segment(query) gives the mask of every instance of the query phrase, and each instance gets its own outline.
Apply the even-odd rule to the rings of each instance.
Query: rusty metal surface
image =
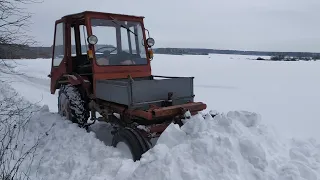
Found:
[[[201,111],[205,109],[206,109],[206,104],[199,102],[193,102],[195,103],[190,103],[186,104],[173,106],[165,107],[157,109],[155,109],[152,111],[153,117],[157,118],[162,117],[172,116],[182,114],[184,110],[188,110],[191,112],[196,112]]]

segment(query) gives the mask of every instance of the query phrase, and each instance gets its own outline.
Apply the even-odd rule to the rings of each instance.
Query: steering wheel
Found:
[[[107,50],[103,51],[99,51],[102,49],[109,48],[111,47],[100,47],[102,48],[98,48],[96,51],[96,52],[100,52],[104,54],[107,52],[108,52],[108,55],[115,51],[116,49],[117,51],[117,47],[113,48],[111,51]]]
[[[110,54],[116,50],[118,49],[116,47],[114,48],[110,51],[106,50],[105,51],[101,51],[101,53],[105,54],[107,51],[109,55]],[[89,62],[91,61],[87,61],[83,63],[78,66],[84,66],[91,63]],[[100,48],[99,48],[95,51],[98,52],[102,49],[109,48],[111,47],[107,47],[105,46]]]

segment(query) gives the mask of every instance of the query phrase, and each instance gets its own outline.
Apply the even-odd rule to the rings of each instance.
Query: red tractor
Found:
[[[119,143],[125,143],[128,147],[134,160],[139,160],[142,154],[151,148],[150,140],[160,136],[170,123],[176,123],[180,125],[186,114],[193,115],[207,108],[205,103],[194,102],[193,77],[169,77],[152,75],[150,62],[153,58],[153,52],[151,48],[155,43],[154,39],[149,37],[149,32],[144,26],[143,17],[88,11],[65,16],[55,22],[55,27],[51,73],[47,76],[51,77],[51,93],[54,94],[59,88],[58,105],[58,113],[82,127],[86,128],[97,120],[108,122],[114,126],[112,145],[116,148]],[[148,39],[145,32],[148,32]],[[96,116],[97,112],[100,117]]]

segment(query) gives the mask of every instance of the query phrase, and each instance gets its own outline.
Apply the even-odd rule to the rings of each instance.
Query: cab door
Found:
[[[66,52],[66,26],[64,22],[65,21],[57,21],[55,25],[55,29],[53,46],[52,59],[51,74],[49,75],[51,78],[51,92],[53,95],[56,89],[56,85],[58,84],[58,80],[62,77],[62,75],[66,73],[66,57],[67,59]]]

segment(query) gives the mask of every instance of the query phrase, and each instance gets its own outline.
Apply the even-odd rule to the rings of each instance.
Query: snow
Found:
[[[251,60],[258,57],[252,56],[211,54],[208,56],[198,56],[194,55],[186,56],[156,54],[152,62],[152,72],[154,75],[173,76],[194,76],[195,94],[195,100],[205,102],[208,106],[208,111],[213,110],[221,112],[227,112],[231,110],[242,110],[259,113],[263,118],[265,123],[272,128],[276,129],[279,134],[288,138],[294,137],[306,139],[312,137],[320,141],[320,134],[318,130],[320,124],[317,120],[320,116],[318,112],[320,93],[320,86],[318,85],[320,61],[275,62],[271,61],[261,61]],[[17,71],[23,73],[28,76],[22,76],[10,77],[16,82],[11,84],[16,90],[31,102],[38,102],[42,105],[49,105],[51,112],[57,112],[57,93],[54,95],[50,94],[50,79],[46,76],[50,73],[51,63],[51,59],[37,59],[33,60],[16,60]]]
[[[197,115],[193,117],[181,128],[176,125],[171,124],[159,139],[157,145],[143,156],[139,165],[129,179],[143,179],[147,178],[152,180],[163,179],[214,179],[229,180],[234,179],[259,180],[308,179],[308,180],[320,178],[319,169],[320,162],[314,158],[319,156],[320,150],[320,146],[307,142],[302,142],[305,144],[298,149],[294,141],[290,144],[285,144],[281,143],[274,133],[262,124],[258,123],[248,125],[247,122],[259,122],[259,118],[255,113],[237,111],[224,114],[219,114],[213,118],[208,115],[204,117]],[[292,151],[296,151],[295,156],[292,155]],[[238,118],[235,114],[239,115],[243,118]]]
[[[53,113],[49,111],[49,107],[45,105],[41,107],[31,104],[27,101],[16,97],[16,104],[22,107],[28,105],[32,106],[24,112],[27,114],[33,114],[21,134],[20,142],[14,154],[22,154],[26,151],[20,151],[20,149],[27,149],[31,147],[35,144],[38,144],[36,153],[34,154],[32,165],[30,166],[31,156],[22,165],[20,171],[26,171],[29,169],[29,179],[43,179],[52,180],[59,179],[63,180],[72,179],[82,180],[93,179],[117,179],[126,178],[128,174],[119,174],[120,170],[129,166],[135,166],[131,160],[127,159],[123,159],[120,151],[110,146],[106,146],[102,141],[98,140],[93,132],[88,133],[83,129],[59,116],[57,113]],[[1,100],[5,97],[11,97],[13,89],[1,86],[0,88],[3,96],[0,96]],[[25,120],[20,117],[15,117],[14,122],[18,123]]]
[[[53,96],[50,92],[50,79],[46,76],[50,73],[51,67],[51,59],[31,59],[33,60],[27,59],[28,60],[21,59],[23,60],[14,60],[11,64],[16,67],[14,71],[20,75],[3,75],[5,80],[9,82],[12,87],[27,100],[33,103],[37,103],[41,105],[49,105],[51,112],[58,112],[58,105],[57,107],[58,102],[57,93]]]
[[[20,147],[25,143],[30,146],[36,142],[39,136],[45,135],[40,141],[31,167],[27,163],[22,166],[22,170],[30,170],[30,179],[63,179],[74,180],[89,179],[93,180],[112,179],[118,180],[127,179],[178,179],[185,179],[258,180],[313,180],[320,179],[320,149],[318,128],[320,124],[315,120],[319,119],[318,107],[319,87],[316,82],[318,78],[319,62],[278,62],[256,61],[250,60],[250,56],[213,55],[205,56],[178,56],[156,55],[152,63],[154,75],[180,76],[195,76],[195,88],[196,100],[202,101],[208,104],[208,109],[201,114],[195,115],[183,121],[185,124],[181,127],[171,124],[158,140],[156,145],[142,156],[140,161],[134,162],[126,158],[119,149],[108,146],[110,142],[110,137],[102,132],[110,128],[108,124],[98,123],[93,126],[94,131],[88,132],[65,120],[57,114],[57,95],[50,95],[50,82],[46,76],[50,71],[50,60],[43,59],[31,60],[19,60],[17,70],[29,76],[17,76],[9,75],[12,89],[6,84],[0,86],[2,95],[16,91],[24,98],[20,103],[38,103],[30,109],[36,111],[25,129],[25,139],[21,142]]]
[[[153,70],[153,74],[157,75],[178,76],[194,76],[195,96],[195,100],[205,102],[208,106],[208,110],[215,110],[226,113],[231,110],[242,110],[259,113],[263,118],[265,123],[269,126],[276,129],[278,133],[287,138],[295,137],[302,138],[308,138],[313,137],[320,141],[320,134],[318,128],[320,125],[320,114],[318,108],[320,105],[320,86],[318,82],[320,77],[320,61],[277,62],[273,61],[257,61],[251,59],[258,58],[253,56],[231,55],[223,55],[211,54],[208,56],[176,56],[160,55],[156,54],[152,62]]]

